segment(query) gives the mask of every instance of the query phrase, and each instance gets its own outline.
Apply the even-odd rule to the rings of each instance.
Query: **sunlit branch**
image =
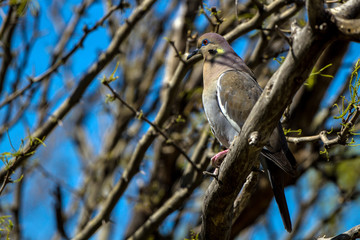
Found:
[[[12,101],[18,97],[23,95],[27,90],[31,88],[34,83],[38,83],[48,78],[59,69],[59,67],[64,65],[68,60],[79,48],[83,47],[83,44],[88,35],[99,27],[103,25],[104,21],[108,19],[114,11],[121,9],[124,5],[120,4],[119,5],[115,5],[109,9],[107,13],[89,29],[86,25],[83,28],[83,34],[79,41],[75,44],[73,48],[53,65],[43,73],[36,77],[28,77],[29,83],[23,88],[13,93],[6,97],[4,101],[0,103],[0,108],[1,108],[8,104]]]
[[[360,225],[358,225],[354,227],[345,232],[333,237],[320,237],[316,239],[318,240],[352,240],[359,239],[360,237]]]
[[[326,131],[322,131],[317,135],[312,136],[296,137],[286,137],[287,141],[296,144],[307,142],[312,142],[321,140],[323,143],[325,148],[327,149],[334,145],[340,144],[342,145],[346,145],[350,132],[355,123],[359,117],[360,113],[360,106],[356,106],[354,112],[350,114],[348,114],[347,118],[344,123],[343,123],[340,131],[337,136],[337,137],[330,139],[329,139],[327,135],[328,135]]]

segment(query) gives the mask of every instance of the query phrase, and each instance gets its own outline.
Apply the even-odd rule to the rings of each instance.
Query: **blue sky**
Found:
[[[45,181],[40,171],[32,171],[24,180],[24,214],[21,218],[25,239],[49,239],[55,230],[54,213],[52,212],[54,201],[52,195],[53,188],[55,183],[48,179]],[[74,189],[79,186],[80,182],[82,167],[73,143],[59,126],[49,137],[46,141],[47,147],[41,147],[31,161],[46,162],[45,169],[60,180],[64,182],[70,187]],[[49,67],[49,52],[55,44],[59,36],[54,30],[53,26],[49,20],[51,17],[46,10],[50,2],[43,0],[38,0],[41,12],[40,27],[42,36],[33,47],[30,57],[30,63],[26,66],[25,73],[30,76],[37,76]],[[109,36],[104,28],[99,28],[98,30],[90,34],[84,43],[84,47],[77,52],[68,64],[72,70],[76,79],[97,59],[99,51],[106,49],[110,41]],[[136,196],[139,184],[148,180],[148,175],[138,174],[115,209],[112,219],[115,223],[114,236],[121,236],[124,232],[131,212],[129,211],[134,204],[126,199],[129,197]],[[86,123],[88,127],[88,137],[93,139],[95,153],[99,153],[102,140],[102,133],[108,129],[112,121],[102,111],[102,102],[95,105],[91,115],[87,118]],[[335,80],[329,89],[327,100],[336,92],[351,71],[351,66],[360,56],[360,45],[352,43],[345,59],[345,67],[341,68]],[[90,9],[80,24],[75,37],[66,48],[68,51],[81,36],[81,27],[85,24],[91,26],[102,17],[104,12],[102,4],[99,0]],[[27,130],[20,121],[16,126],[9,130],[11,141],[15,148],[20,148],[20,138],[24,139],[27,135]],[[64,91],[64,70],[61,70],[55,77],[51,85],[50,95],[55,96],[60,91]],[[275,230],[279,234],[283,233],[283,228],[276,205],[273,201],[268,213],[277,220],[271,223]],[[239,55],[244,57],[247,39],[243,36],[232,44]],[[298,209],[296,205],[294,189],[291,187],[286,190],[290,211],[295,213]],[[61,13],[68,21],[72,14],[71,9],[81,1],[73,1],[61,7]],[[0,153],[11,151],[10,141],[6,137],[1,139],[0,146]],[[26,113],[26,119],[30,124],[30,130],[34,130],[36,119],[35,113]],[[74,198],[68,189],[64,188],[64,206]],[[358,219],[350,218],[344,224],[344,230],[358,223]],[[94,80],[87,92],[96,91],[100,84],[99,80]],[[9,194],[0,199],[4,202],[11,202],[14,194]],[[151,161],[146,161],[141,170],[148,171],[151,167]],[[67,225],[67,231],[73,233],[72,225],[77,225],[73,219]],[[171,220],[161,228],[165,232],[171,229]],[[56,104],[51,107],[53,111],[64,101],[64,97],[59,99]],[[71,118],[71,114],[64,119],[64,128],[70,127],[67,121]],[[30,198],[35,192],[42,201],[38,202]],[[309,227],[316,222],[316,212],[309,222]],[[184,218],[190,222],[194,220],[193,215],[189,214]],[[337,190],[330,185],[326,194],[332,193]],[[307,184],[307,177],[304,177],[298,184]],[[7,77],[11,79],[14,78],[14,72],[10,71]],[[6,111],[6,107],[0,110],[0,120],[2,120],[1,115]],[[160,8],[167,1],[162,1],[155,7]],[[55,154],[46,149],[58,149]],[[20,40],[15,40],[15,46],[20,44]],[[110,68],[100,74],[108,74]],[[191,208],[198,208],[201,206],[187,206]],[[19,28],[15,35],[20,36]],[[325,99],[323,106],[329,104]],[[161,79],[162,70],[159,76],[159,83]],[[81,103],[76,107],[82,107]],[[333,204],[327,203],[324,199],[324,204]],[[264,236],[260,234],[259,239]],[[306,188],[303,193],[306,195]],[[5,86],[8,91],[9,86]],[[41,159],[36,158],[41,155]]]

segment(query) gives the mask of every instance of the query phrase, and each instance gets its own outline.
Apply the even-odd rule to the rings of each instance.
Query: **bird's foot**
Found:
[[[227,154],[229,150],[230,149],[226,149],[226,150],[220,152],[216,154],[216,155],[211,158],[211,163],[213,167],[218,168],[219,168],[223,160]]]
[[[219,176],[218,168],[216,168],[213,173],[208,171],[203,171],[203,173],[205,176],[209,176],[215,178],[218,182],[218,174]]]
[[[203,174],[209,176],[214,177],[218,182],[219,168],[223,160],[227,154],[229,150],[227,149],[225,150],[220,152],[215,155],[211,158],[211,163],[214,168],[215,166],[215,169],[213,173],[206,171],[203,172]]]

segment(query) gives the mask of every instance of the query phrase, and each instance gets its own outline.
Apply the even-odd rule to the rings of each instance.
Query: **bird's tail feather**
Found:
[[[290,233],[292,231],[292,227],[291,220],[286,200],[284,192],[284,178],[283,174],[284,174],[282,170],[272,162],[270,160],[266,159],[266,165],[268,176],[270,180],[271,186],[273,190],[275,199],[277,203],[282,219],[284,225],[286,230]]]

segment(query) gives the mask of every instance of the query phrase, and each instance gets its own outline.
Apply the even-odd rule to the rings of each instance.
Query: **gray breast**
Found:
[[[217,95],[215,94],[208,94],[204,95],[203,93],[202,97],[205,113],[212,129],[213,133],[220,143],[227,148],[229,147],[234,138],[234,137],[238,135],[238,133],[232,126],[223,114],[219,106],[217,99]]]

